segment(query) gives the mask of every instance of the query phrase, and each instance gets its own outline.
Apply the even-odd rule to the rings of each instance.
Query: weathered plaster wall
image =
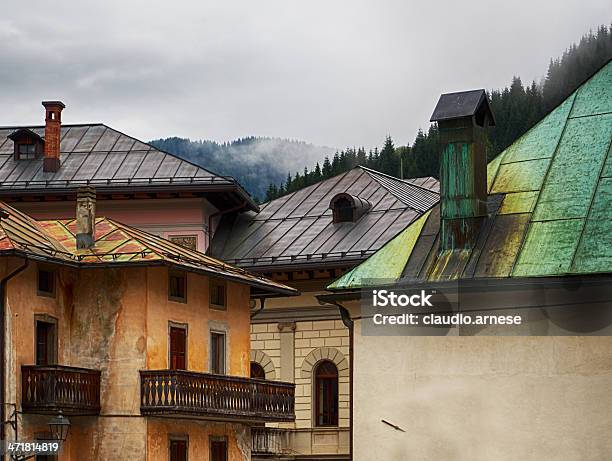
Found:
[[[239,376],[249,376],[249,365],[250,345],[249,336],[250,314],[249,307],[249,290],[247,286],[228,282],[227,291],[227,310],[209,309],[209,286],[207,277],[191,273],[187,273],[187,303],[182,303],[168,300],[167,289],[168,278],[166,268],[149,268],[147,281],[149,298],[146,329],[147,333],[147,369],[164,369],[168,367],[168,321],[188,325],[187,367],[190,371],[209,372],[209,344],[210,328],[226,329],[228,374]]]
[[[466,460],[598,460],[607,459],[612,451],[612,418],[609,413],[612,406],[612,337],[527,337],[509,336],[433,337],[413,336],[377,337],[361,335],[361,323],[356,321],[354,352],[354,461],[378,459],[401,461],[408,459],[435,460],[439,459]],[[401,427],[404,433],[382,423],[382,419]]]
[[[228,287],[228,307],[226,311],[208,310],[208,277],[188,273],[188,290],[187,303],[168,302],[167,268],[90,269],[77,271],[56,266],[57,276],[56,297],[39,296],[36,291],[37,264],[32,261],[27,269],[10,282],[7,307],[9,322],[8,354],[9,377],[7,400],[20,406],[21,364],[34,364],[34,314],[46,314],[58,319],[58,364],[101,369],[101,415],[97,417],[70,417],[73,425],[61,460],[117,460],[160,459],[149,453],[148,419],[140,417],[140,382],[138,370],[168,368],[168,320],[189,324],[188,369],[195,371],[208,371],[208,341],[210,321],[228,328],[228,373],[234,375],[249,376],[249,288],[243,285],[230,283]],[[48,416],[20,415],[19,438],[33,439],[37,433],[48,431]],[[250,432],[239,424],[226,434],[234,440],[232,459],[239,460],[238,451],[250,450]],[[20,260],[11,261],[9,270],[5,258],[0,269],[5,273],[20,265]],[[206,423],[197,423],[196,437],[204,436]],[[217,433],[231,425],[220,425],[213,430]],[[191,427],[186,420],[181,420],[180,427]],[[164,442],[167,450],[168,436],[164,434]],[[196,458],[204,455],[198,449]]]
[[[240,424],[205,422],[207,421],[188,421],[184,420],[178,421],[174,420],[150,418],[148,423],[147,451],[149,460],[164,461],[169,460],[168,434],[180,437],[188,434],[188,458],[195,460],[209,460],[210,446],[210,437],[225,437],[228,445],[228,461],[250,461],[251,440],[250,429],[246,426]]]

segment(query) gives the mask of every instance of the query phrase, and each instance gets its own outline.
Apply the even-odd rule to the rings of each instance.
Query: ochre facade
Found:
[[[101,370],[101,410],[99,416],[70,416],[71,429],[59,459],[63,461],[92,459],[117,460],[166,460],[169,456],[169,441],[172,436],[188,437],[189,459],[208,459],[210,436],[223,436],[228,442],[228,461],[242,461],[250,458],[250,430],[248,424],[141,416],[139,370],[168,369],[169,322],[186,325],[188,330],[186,370],[202,372],[209,372],[208,341],[210,328],[225,331],[227,338],[226,359],[228,375],[248,377],[249,373],[250,340],[249,335],[249,286],[227,281],[227,311],[209,309],[208,277],[194,273],[187,273],[187,294],[185,303],[168,301],[168,268],[162,267],[76,269],[55,265],[43,265],[56,274],[55,296],[40,296],[37,291],[38,262],[30,261],[26,269],[8,282],[6,302],[7,318],[7,354],[8,372],[7,401],[21,408],[21,366],[35,364],[35,318],[53,319],[57,325],[57,364]],[[48,431],[49,416],[18,413],[18,439],[33,440]],[[2,277],[23,263],[21,258],[1,258]]]

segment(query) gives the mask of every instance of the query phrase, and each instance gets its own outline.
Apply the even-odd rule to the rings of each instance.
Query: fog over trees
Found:
[[[392,175],[407,178],[425,176],[438,176],[438,157],[440,149],[436,124],[431,124],[428,128],[419,130],[412,144],[405,146],[395,146],[391,137],[387,136],[380,148],[351,147],[341,150],[290,140],[271,138],[249,137],[222,144],[206,140],[194,141],[182,138],[169,138],[156,140],[151,143],[157,147],[180,156],[217,173],[236,177],[255,198],[267,201],[339,174],[358,165],[362,165]],[[546,76],[542,82],[524,83],[519,76],[514,76],[508,87],[489,91],[492,108],[496,117],[496,127],[490,130],[488,155],[490,160],[507,147],[574,91],[581,83],[612,58],[612,27],[603,25],[583,36],[577,44],[572,44],[559,58],[551,59]]]

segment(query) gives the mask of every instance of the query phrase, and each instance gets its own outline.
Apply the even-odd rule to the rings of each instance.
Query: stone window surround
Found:
[[[271,358],[264,352],[260,350],[253,350],[253,348],[250,352],[250,361],[259,364],[264,369],[265,373],[266,380],[276,380],[276,370]]]
[[[223,321],[213,320],[209,320],[208,325],[208,336],[207,334],[208,342],[208,371],[212,370],[212,357],[210,353],[211,344],[210,343],[211,333],[222,333],[225,337],[225,355],[224,359],[225,361],[224,372],[225,376],[230,374],[229,366],[230,364],[229,357],[231,357],[230,344],[231,344],[230,337],[230,330],[227,323]]]
[[[340,378],[349,376],[349,366],[348,361],[342,353],[338,349],[331,347],[320,347],[310,352],[304,359],[301,369],[301,378],[310,379],[312,388],[311,397],[311,405],[313,430],[334,428],[336,429],[340,426],[316,426],[315,422],[316,416],[316,410],[314,401],[316,381],[314,377],[314,371],[319,363],[326,360],[335,364],[338,370],[338,382]]]

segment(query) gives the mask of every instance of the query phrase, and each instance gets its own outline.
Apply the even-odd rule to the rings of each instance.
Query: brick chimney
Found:
[[[79,188],[77,192],[76,215],[76,243],[77,249],[85,249],[92,248],[95,243],[95,225],[96,203],[96,191],[94,187],[88,186]]]
[[[441,95],[430,121],[437,122],[439,131],[442,150],[440,156],[440,250],[468,249],[474,247],[481,226],[487,214],[487,127],[496,125],[486,92],[482,89]]]
[[[45,142],[44,149],[43,172],[55,172],[59,170],[60,166],[60,151],[61,129],[61,113],[65,106],[61,101],[43,101],[42,104],[45,108]]]

